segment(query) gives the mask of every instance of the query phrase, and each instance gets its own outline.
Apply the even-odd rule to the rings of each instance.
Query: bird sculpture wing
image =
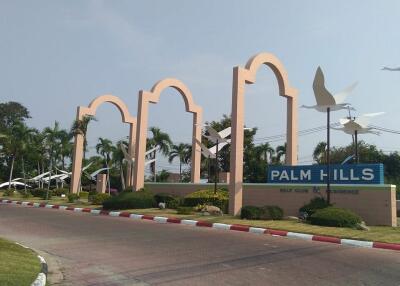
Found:
[[[148,161],[145,162],[145,166],[146,166],[156,161],[155,157],[154,159],[152,159]]]
[[[335,105],[336,103],[334,98],[330,92],[325,88],[324,75],[321,68],[319,67],[318,66],[313,83],[313,88],[316,101],[318,106],[324,106]]]
[[[340,118],[339,121],[340,124],[343,125],[344,125],[350,122],[352,120],[348,118]]]
[[[32,181],[36,181],[40,179],[50,173],[48,172],[44,172],[46,173],[43,173],[30,179]]]
[[[214,153],[210,151],[212,149],[209,149],[201,142],[197,139],[196,138],[196,143],[199,144],[202,150],[202,154],[206,157],[215,158],[215,151]]]
[[[228,144],[228,142],[221,142],[219,143],[218,144],[218,149],[221,150],[224,146]],[[209,150],[211,153],[216,154],[216,149],[217,145],[214,146],[209,149]]]
[[[342,91],[338,93],[333,96],[336,103],[337,104],[339,104],[344,103],[344,102],[346,98],[354,89],[357,85],[358,83],[356,82],[354,83]]]
[[[220,139],[220,138],[222,139],[218,132],[213,128],[211,126],[207,126],[205,127],[210,136],[211,137],[215,139]]]
[[[400,71],[400,67],[394,68],[387,67],[383,67],[382,70],[395,71]]]
[[[103,168],[97,170],[89,175],[92,179],[93,178],[98,174],[103,171],[106,170],[111,169],[107,167]]]
[[[158,148],[159,147],[155,147],[145,152],[145,155],[147,155],[157,150]]]
[[[229,127],[219,132],[218,133],[221,138],[225,138],[230,135],[231,135],[231,127]]]
[[[354,121],[363,128],[366,128],[369,124],[372,117],[378,116],[384,114],[384,112],[376,112],[378,113],[374,113],[364,114],[356,118]]]
[[[128,154],[126,149],[124,145],[121,143],[120,145],[120,149],[122,150],[124,157],[128,162],[132,160],[132,158],[130,158],[129,154]]]
[[[92,161],[91,163],[90,163],[81,170],[84,171],[90,167],[93,163]]]

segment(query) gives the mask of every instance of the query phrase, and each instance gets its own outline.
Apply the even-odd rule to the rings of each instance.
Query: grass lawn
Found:
[[[239,224],[248,225],[256,227],[268,228],[296,232],[325,235],[352,239],[374,241],[394,243],[400,243],[400,227],[375,226],[371,226],[369,231],[364,231],[347,228],[325,227],[312,225],[300,222],[289,220],[274,221],[250,220],[242,220],[233,216],[225,215],[221,217],[209,216],[203,216],[199,214],[185,215],[177,214],[176,210],[168,209],[161,210],[157,208],[150,208],[148,209],[135,209],[125,210],[133,213],[159,216],[163,216],[205,221],[232,224]],[[17,195],[10,197],[4,197],[2,198],[13,200],[19,200],[35,202],[64,205],[86,208],[101,208],[101,205],[92,205],[86,201],[81,201],[74,203],[68,203],[67,198],[54,197],[50,200],[47,201],[40,198],[33,198],[25,199]],[[400,218],[398,218],[398,226],[400,226]]]
[[[17,286],[30,285],[36,278],[41,269],[41,265],[39,260],[36,254],[32,251],[14,243],[0,238],[0,285],[9,286]]]
[[[3,196],[2,192],[0,192],[0,195],[1,199],[15,200],[31,202],[46,203],[56,205],[62,205],[78,207],[86,208],[90,207],[91,208],[100,208],[103,206],[99,205],[94,205],[88,202],[87,200],[83,199],[78,201],[74,203],[69,203],[67,198],[58,197],[54,196],[50,199],[49,200],[45,200],[39,197],[37,197],[23,198],[20,194],[16,193],[11,197]]]
[[[175,210],[165,209],[167,210],[160,210],[156,208],[150,209],[136,209],[124,210],[132,213],[181,218],[187,219],[208,221],[214,223],[214,222],[230,224],[240,224],[266,228],[312,234],[316,234],[361,240],[375,241],[395,243],[400,243],[400,227],[375,226],[371,226],[369,231],[364,231],[347,228],[328,227],[316,226],[292,220],[270,220],[266,221],[260,220],[243,220],[233,216],[226,215],[217,217],[215,216],[203,216],[199,214],[187,215],[183,215],[177,214]],[[400,219],[398,219],[398,223],[400,223]]]

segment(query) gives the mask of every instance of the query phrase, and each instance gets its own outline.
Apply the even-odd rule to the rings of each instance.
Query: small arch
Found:
[[[280,60],[274,55],[270,53],[260,53],[255,55],[249,59],[245,66],[246,72],[245,71],[246,79],[246,83],[253,84],[256,80],[256,76],[257,72],[261,65],[265,65],[269,66],[274,73],[277,79],[279,88],[279,92],[280,96],[289,97],[293,98],[293,97],[297,96],[297,90],[291,87],[289,82],[288,77],[286,70]]]
[[[191,179],[192,183],[198,183],[200,180],[200,169],[201,151],[196,140],[201,140],[201,132],[202,108],[195,104],[190,90],[179,80],[172,78],[166,78],[154,84],[150,91],[140,91],[139,93],[137,117],[138,116],[136,136],[138,139],[135,151],[135,166],[133,182],[134,190],[138,190],[144,187],[144,164],[146,148],[148,116],[148,107],[149,103],[158,103],[162,91],[167,88],[171,87],[178,91],[184,99],[186,111],[193,114],[192,155],[192,162]]]
[[[83,106],[79,106],[77,109],[77,113],[76,120],[82,120],[86,116],[90,115],[93,116],[95,115],[98,107],[104,103],[110,103],[117,107],[121,115],[122,121],[126,123],[130,124],[128,152],[132,158],[134,155],[134,149],[136,138],[136,118],[132,116],[129,112],[127,105],[118,97],[113,95],[108,94],[106,95],[102,95],[94,99],[90,103],[87,107]],[[78,192],[80,178],[81,174],[83,153],[83,145],[84,139],[82,134],[75,134],[74,142],[74,146],[72,168],[71,180],[70,189],[73,194]],[[126,185],[132,185],[133,178],[131,169],[128,165],[126,180]]]
[[[110,103],[117,107],[120,112],[122,119],[123,123],[135,123],[136,119],[130,115],[127,105],[119,98],[117,96],[106,94],[108,95],[102,95],[98,97],[91,101],[88,107],[80,106],[78,110],[79,115],[79,119],[81,119],[86,115],[90,115],[94,116],[96,113],[98,107],[104,103]]]

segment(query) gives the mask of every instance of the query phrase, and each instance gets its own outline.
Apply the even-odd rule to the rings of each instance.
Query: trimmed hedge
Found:
[[[75,193],[72,193],[67,195],[68,201],[69,203],[73,203],[79,199],[80,197],[79,195]]]
[[[157,207],[160,202],[161,202],[165,203],[167,208],[172,209],[177,209],[182,203],[182,198],[177,196],[165,193],[159,193],[153,196],[157,204]]]
[[[80,191],[82,192],[79,192],[79,198],[82,199],[88,199],[89,195],[89,192],[84,191]]]
[[[228,213],[229,203],[229,195],[228,191],[224,189],[218,189],[215,195],[213,190],[209,189],[207,190],[200,190],[185,196],[183,204],[186,206],[194,207],[198,205],[212,205],[217,207],[221,209],[224,213]]]
[[[265,206],[261,207],[253,206],[243,206],[241,210],[241,218],[243,219],[258,220],[281,220],[283,217],[283,211],[280,207],[276,206]]]
[[[40,197],[38,198],[46,199],[46,195],[48,191],[48,199],[52,199],[51,198],[53,194],[52,195],[52,190],[42,189],[33,189],[35,190],[30,190],[30,193],[35,197]]]
[[[321,197],[316,197],[312,199],[311,198],[310,202],[301,207],[299,210],[300,213],[307,213],[307,218],[308,218],[314,214],[317,210],[326,208],[332,206],[332,205],[327,203],[325,199]]]
[[[283,218],[283,213],[284,215],[283,209],[277,206],[263,206],[262,208],[261,206],[262,212],[260,218],[260,219],[265,220],[282,220]]]
[[[110,195],[107,193],[95,193],[97,194],[89,195],[89,196],[88,200],[93,204],[98,205],[103,204],[104,201],[110,198]]]
[[[241,219],[245,219],[256,220],[260,219],[261,213],[262,212],[261,208],[254,206],[243,206],[241,209]]]
[[[346,227],[355,228],[362,221],[361,217],[349,210],[341,208],[333,207],[328,207],[323,209],[317,210],[309,219],[311,224],[316,225],[324,226],[341,227]]]
[[[156,206],[156,202],[154,198],[153,194],[147,191],[143,190],[144,191],[128,192],[123,192],[117,196],[113,196],[109,198],[103,202],[103,209],[108,210],[136,209],[151,208]]]

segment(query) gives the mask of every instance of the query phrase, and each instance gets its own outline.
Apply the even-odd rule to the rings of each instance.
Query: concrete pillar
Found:
[[[237,215],[242,207],[242,193],[243,185],[242,187],[243,177],[243,145],[244,135],[243,131],[244,125],[244,79],[239,67],[235,67],[233,70],[232,102],[232,123],[231,142],[230,165],[229,201],[229,213],[232,215]]]
[[[97,175],[96,184],[96,192],[99,193],[106,193],[107,185],[107,174],[99,174]]]
[[[201,135],[202,125],[201,127],[202,121],[202,113],[200,112],[196,112],[198,113],[193,113],[193,126],[192,131],[193,129],[192,138],[192,154],[191,175],[191,182],[194,183],[199,183],[200,181],[200,177],[201,157],[201,147],[197,144],[196,139],[200,141],[201,143],[201,139],[202,133]]]
[[[136,136],[137,140],[137,144],[135,150],[135,163],[133,181],[133,190],[136,191],[144,187],[144,179],[145,157],[146,148],[148,121],[148,102],[145,97],[146,95],[144,91],[140,91],[139,94],[138,103],[137,126]]]

